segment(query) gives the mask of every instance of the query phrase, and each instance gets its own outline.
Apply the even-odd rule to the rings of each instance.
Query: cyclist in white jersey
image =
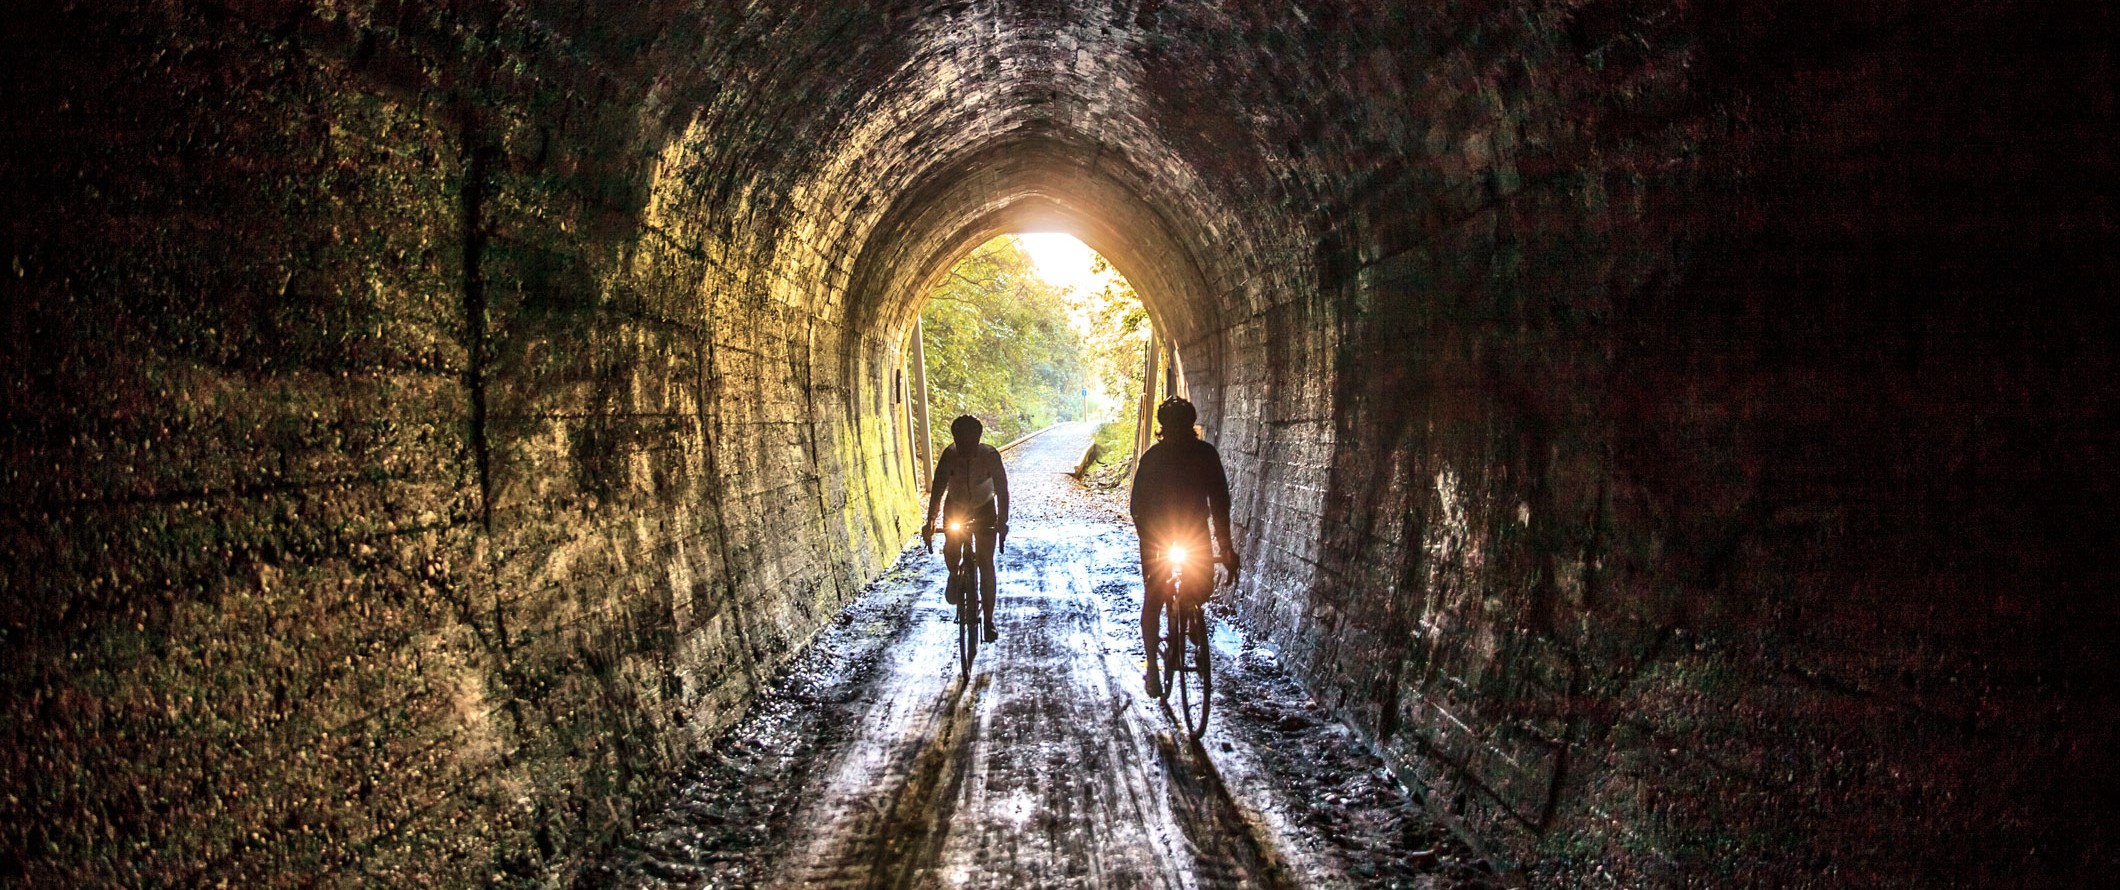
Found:
[[[973,557],[978,560],[985,641],[994,642],[998,637],[994,614],[998,586],[994,559],[1008,532],[1009,498],[1006,471],[997,448],[982,443],[983,425],[975,418],[964,414],[950,424],[954,442],[943,450],[935,466],[930,501],[921,531],[925,542],[935,533],[938,507],[948,524],[962,523],[973,537]],[[952,572],[957,569],[959,558],[952,547],[945,547],[945,561]]]

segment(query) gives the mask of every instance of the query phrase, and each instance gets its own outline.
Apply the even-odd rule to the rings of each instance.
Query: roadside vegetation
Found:
[[[1128,412],[1124,418],[1100,423],[1095,435],[1097,454],[1095,461],[1083,471],[1082,482],[1093,487],[1107,488],[1116,486],[1124,482],[1132,460],[1137,424],[1132,412]]]
[[[929,398],[930,433],[938,448],[949,441],[949,424],[959,414],[973,414],[987,426],[986,440],[997,445],[1060,420],[1080,416],[1079,391],[1084,382],[1082,341],[1068,318],[1068,293],[1039,277],[1032,262],[1014,238],[1004,235],[986,242],[960,260],[930,294],[922,318]]]
[[[948,423],[961,413],[978,416],[987,427],[986,440],[998,445],[1055,422],[1079,419],[1104,420],[1097,433],[1101,455],[1092,477],[1130,461],[1143,355],[1151,329],[1134,289],[1099,256],[1089,252],[1088,270],[1071,270],[1074,284],[1055,284],[1017,236],[1003,235],[986,242],[962,258],[933,290],[921,315],[929,397],[929,431],[938,447],[949,440]]]
[[[1094,485],[1109,485],[1121,480],[1132,458],[1137,426],[1137,405],[1141,396],[1144,353],[1151,334],[1149,319],[1136,293],[1126,279],[1113,273],[1098,292],[1083,296],[1083,313],[1087,320],[1086,361],[1110,405],[1097,431],[1098,458],[1084,473],[1084,481]],[[1111,270],[1107,261],[1097,255],[1092,271],[1101,275]]]

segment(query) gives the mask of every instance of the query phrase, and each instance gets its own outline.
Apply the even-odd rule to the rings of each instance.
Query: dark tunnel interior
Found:
[[[630,823],[636,802],[739,716],[771,676],[906,545],[924,500],[889,391],[927,284],[993,234],[1034,227],[1073,232],[1136,283],[1229,467],[1246,570],[1235,611],[1444,818],[1512,863],[1541,863],[1559,886],[2096,886],[2116,868],[2115,343],[2110,317],[2120,246],[2112,9],[2021,0],[871,1],[116,2],[26,4],[0,30],[0,253],[6,253],[0,653],[0,877],[42,886],[562,882]]]

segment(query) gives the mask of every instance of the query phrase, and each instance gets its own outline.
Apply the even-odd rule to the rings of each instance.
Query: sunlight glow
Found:
[[[1095,252],[1075,237],[1064,233],[1020,233],[1015,236],[1036,267],[1039,276],[1052,285],[1063,288],[1071,288],[1083,293],[1095,293],[1117,274],[1109,271],[1101,275],[1090,272]]]

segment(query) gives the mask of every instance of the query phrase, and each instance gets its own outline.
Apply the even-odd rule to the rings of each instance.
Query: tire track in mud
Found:
[[[887,656],[866,689],[865,704],[854,716],[854,735],[836,756],[837,762],[805,791],[803,824],[790,844],[787,864],[775,877],[773,885],[838,888],[907,888],[931,868],[955,811],[975,730],[963,706],[981,687],[977,675],[969,685],[956,679],[954,624],[934,621],[935,608],[915,608],[913,626]],[[946,642],[950,648],[947,665],[928,657]],[[937,676],[946,667],[951,677]]]
[[[865,864],[865,870],[851,886],[874,888],[904,888],[914,886],[917,877],[933,868],[956,808],[969,766],[968,751],[977,746],[977,727],[958,706],[970,691],[962,683],[949,699],[950,718],[929,743],[911,751],[911,764],[895,764],[886,772],[906,775],[906,781],[888,809],[877,812],[874,826],[850,825],[848,833],[855,840],[848,858]],[[803,880],[803,886],[836,886],[829,882]]]
[[[1247,815],[1235,800],[1201,746],[1174,730],[1158,736],[1158,748],[1164,754],[1163,769],[1173,777],[1173,810],[1179,826],[1196,847],[1214,851],[1201,859],[1211,862],[1224,861],[1241,863],[1241,874],[1260,876],[1267,886],[1289,888],[1300,886],[1284,862],[1273,853],[1271,839],[1263,835],[1263,827]],[[1181,800],[1197,804],[1186,808],[1175,805]],[[1181,719],[1173,713],[1169,719]]]

